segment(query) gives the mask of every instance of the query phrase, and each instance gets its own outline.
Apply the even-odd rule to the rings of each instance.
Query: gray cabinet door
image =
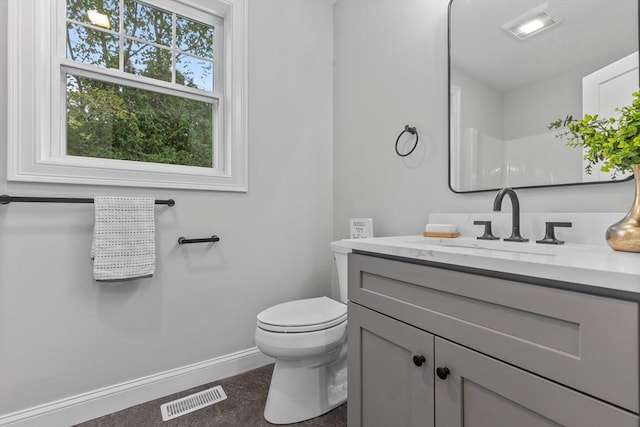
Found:
[[[349,386],[348,401],[348,426],[353,427],[434,427],[434,374],[433,335],[353,303],[349,303],[348,312],[348,332],[349,336],[348,363]],[[416,366],[413,356],[424,356],[424,361],[421,366]]]
[[[608,426],[625,427],[638,427],[639,423],[638,416],[577,392],[461,346],[439,338],[435,338],[435,367],[448,368],[449,374],[445,380],[436,377],[435,392],[436,426],[451,427],[547,427],[551,426],[600,427]]]

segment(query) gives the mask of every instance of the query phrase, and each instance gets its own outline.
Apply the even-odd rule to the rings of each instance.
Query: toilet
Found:
[[[290,301],[270,307],[258,314],[255,336],[256,345],[263,353],[275,359],[275,364],[263,417],[269,422],[275,424],[290,424],[320,416],[345,402],[347,397],[347,254],[352,250],[343,246],[338,242],[332,242],[331,247],[338,272],[339,293],[340,301],[324,297],[313,298]]]

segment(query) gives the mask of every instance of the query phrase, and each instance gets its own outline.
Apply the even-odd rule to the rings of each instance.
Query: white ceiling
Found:
[[[585,75],[629,54],[638,49],[638,0],[551,0],[547,1],[517,0],[452,0],[450,14],[451,49],[450,53],[451,67],[458,67],[498,90],[505,91],[527,84],[571,71],[579,70]],[[499,27],[504,24],[543,4],[547,4],[545,11],[555,18],[560,18],[562,22],[551,29],[544,31],[525,40],[519,40]]]

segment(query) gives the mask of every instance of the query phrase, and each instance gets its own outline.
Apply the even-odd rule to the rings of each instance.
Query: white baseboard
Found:
[[[257,368],[273,362],[273,360],[260,352],[256,347],[245,350],[126,382],[63,399],[12,413],[0,416],[0,427],[66,427],[76,424],[171,394]]]

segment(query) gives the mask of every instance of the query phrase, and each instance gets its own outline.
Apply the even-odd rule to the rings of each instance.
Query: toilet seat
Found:
[[[265,310],[257,315],[257,326],[262,329],[270,332],[293,333],[311,332],[330,328],[346,321],[347,317],[347,309],[346,305],[326,297],[313,298],[291,301],[276,305]]]

